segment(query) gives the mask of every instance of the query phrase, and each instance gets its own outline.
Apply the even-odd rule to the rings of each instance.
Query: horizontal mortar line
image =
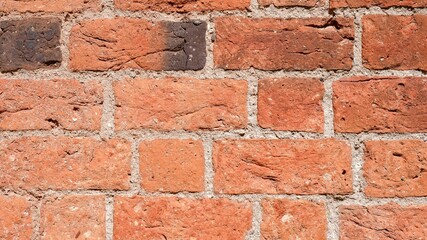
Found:
[[[416,70],[378,70],[356,69],[348,71],[341,70],[337,71],[320,70],[300,71],[289,71],[283,70],[273,71],[255,70],[257,69],[237,70],[209,69],[205,69],[201,71],[166,71],[160,72],[135,69],[114,71],[98,72],[94,71],[90,72],[72,72],[61,70],[48,70],[40,69],[36,71],[27,71],[23,70],[12,73],[0,73],[0,79],[11,80],[44,80],[67,79],[74,79],[82,82],[107,80],[116,81],[122,81],[128,79],[140,79],[177,78],[210,79],[215,79],[228,78],[240,80],[246,80],[245,76],[255,77],[259,79],[266,78],[295,77],[308,78],[319,78],[323,79],[328,78],[338,80],[342,78],[361,77],[427,77],[427,72]]]
[[[37,196],[37,199],[45,197],[54,196],[90,195],[101,195],[119,197],[130,197],[134,196],[149,197],[173,197],[186,198],[203,199],[207,198],[212,199],[217,199],[224,198],[234,200],[248,200],[259,201],[263,199],[282,199],[299,200],[297,199],[333,203],[337,205],[380,205],[392,202],[403,205],[414,204],[427,204],[427,197],[398,197],[380,198],[356,197],[353,195],[342,195],[320,194],[250,194],[223,194],[213,193],[211,194],[203,192],[195,193],[182,192],[172,193],[166,193],[158,192],[148,193],[140,191],[98,190],[50,190],[33,192],[29,191],[9,190],[0,189],[0,195],[10,195],[10,193],[23,196],[29,195],[33,196]]]
[[[0,20],[9,19],[21,19],[31,17],[46,17],[46,15],[53,17],[58,17],[62,18],[68,16],[68,21],[90,19],[104,18],[121,17],[144,18],[148,19],[165,20],[182,20],[182,18],[199,18],[203,19],[227,16],[240,16],[256,18],[256,17],[289,18],[300,18],[323,17],[331,16],[330,11],[331,9],[334,17],[353,15],[357,13],[366,15],[371,14],[404,15],[410,15],[419,13],[424,14],[427,12],[427,7],[412,8],[410,7],[393,7],[387,8],[371,7],[349,8],[341,8],[333,9],[322,7],[304,8],[306,7],[270,7],[264,8],[260,7],[252,10],[236,10],[210,11],[200,12],[202,11],[184,12],[180,13],[176,12],[164,12],[145,10],[128,11],[115,8],[111,9],[107,9],[98,12],[89,10],[81,12],[71,13],[48,13],[50,12],[23,13],[15,11],[0,14]]]

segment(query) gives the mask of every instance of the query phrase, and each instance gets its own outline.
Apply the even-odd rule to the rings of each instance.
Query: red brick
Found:
[[[419,140],[403,140],[399,141],[369,141],[365,143],[366,149],[365,153],[364,174],[367,184],[365,191],[366,195],[372,197],[408,197],[427,196],[427,143]]]
[[[427,0],[330,0],[330,7],[333,8],[341,8],[348,7],[352,8],[365,7],[370,7],[377,6],[382,8],[397,7],[426,7],[427,5]]]
[[[238,17],[222,17],[215,20],[216,32],[216,38],[214,48],[214,61],[216,67],[227,69],[246,69],[253,68],[265,70],[311,70],[322,68],[330,70],[343,69],[351,69],[353,60],[353,41],[354,37],[353,20],[348,18],[328,19],[324,18],[292,19],[288,20],[267,18],[257,19]]]
[[[325,2],[323,1],[325,0],[259,0],[259,4],[262,6],[266,6],[273,5],[277,7],[293,7],[297,6],[304,7],[310,7],[323,6]]]
[[[379,132],[383,133],[392,132],[427,132],[427,78],[419,78],[371,77],[367,78],[363,77],[354,77],[356,78],[343,79],[333,84],[334,97],[333,101],[335,130],[338,132],[350,132],[354,133],[363,132]]]
[[[120,139],[114,139],[106,141],[100,141],[90,138],[48,137],[25,137],[12,140],[5,140],[0,142],[0,170],[3,174],[0,175],[0,187],[6,188],[34,190],[40,189],[45,190],[51,189],[58,190],[87,189],[120,189],[124,190],[129,188],[130,162],[131,152],[130,143]]]
[[[114,239],[204,239],[208,240],[221,239],[244,239],[252,224],[252,207],[247,203],[241,203],[226,199],[190,199],[170,197],[134,197],[130,198],[122,197],[115,198],[114,223]]]
[[[285,240],[292,239],[314,239],[319,240],[326,239],[327,227],[326,210],[324,204],[321,204],[303,200],[270,199],[262,200],[262,209],[263,207],[261,230],[261,239],[274,239],[278,240],[281,239]]]
[[[43,204],[41,208],[41,224],[40,228],[41,235],[41,239],[83,239],[87,240],[92,239],[105,239],[105,196],[93,196],[73,195],[75,196],[53,197],[49,197],[43,200]]]
[[[165,79],[139,79],[119,81],[114,83],[114,87],[117,108],[115,114],[116,126],[116,130],[135,129],[178,130],[225,130],[239,128],[243,128],[247,126],[247,112],[246,108],[247,90],[247,82],[243,81],[226,79],[222,80],[212,80],[180,79],[169,78]]]
[[[231,194],[264,193],[269,194],[346,194],[352,192],[352,181],[350,147],[344,142],[332,139],[323,139],[319,140],[221,140],[214,143],[213,158],[215,173],[214,184],[216,192]]]
[[[287,79],[264,79],[259,82],[258,101],[258,122],[261,127],[277,130],[323,132],[324,118],[322,103],[324,92],[324,88],[319,79],[285,78]]]
[[[57,127],[67,130],[100,130],[102,112],[103,94],[102,85],[98,82],[81,83],[75,80],[31,81],[33,80],[0,80],[0,130],[48,130]]]
[[[206,42],[205,37],[207,24],[202,21],[171,22],[163,21],[152,22],[144,19],[128,18],[116,18],[112,19],[96,19],[83,21],[73,27],[71,33],[69,46],[70,52],[70,68],[74,71],[82,71],[86,70],[99,71],[128,69],[161,70],[199,70],[204,67],[206,60]]]
[[[141,186],[145,191],[152,192],[160,191],[161,192],[179,192],[183,191],[192,192],[199,192],[204,190],[204,153],[203,146],[201,141],[194,140],[160,139],[162,140],[143,141],[140,145],[139,149],[140,163],[140,173],[142,180]]]
[[[56,1],[48,0],[32,0],[28,1],[16,0],[2,0],[2,3],[0,3],[0,12],[15,12],[13,11],[22,12],[29,12],[33,13],[38,12],[52,12],[56,13],[65,12],[80,12],[86,10],[100,10],[101,6],[100,4],[100,0],[54,0]]]
[[[226,0],[228,1],[220,0],[115,0],[115,4],[119,9],[136,11],[137,10],[149,10],[163,12],[180,12],[203,11],[208,11],[215,10],[219,11],[224,10],[236,10],[238,9],[243,10],[249,8],[250,4],[250,0]]]
[[[25,239],[31,239],[32,235],[32,226],[31,205],[25,198],[18,196],[0,196],[0,239],[6,240]]]
[[[427,234],[427,205],[403,207],[396,204],[388,204],[381,206],[372,206],[368,207],[360,206],[345,206],[340,208],[340,226],[341,230],[340,239],[343,240],[386,239],[424,239]]]
[[[362,41],[363,45],[363,61],[366,68],[379,70],[384,69],[411,70],[411,69],[422,70],[427,70],[427,45],[423,44],[427,36],[427,15],[402,16],[382,15],[368,15],[363,18],[363,37]]]

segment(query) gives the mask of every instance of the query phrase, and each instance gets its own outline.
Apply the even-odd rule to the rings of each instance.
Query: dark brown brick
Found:
[[[56,18],[29,18],[31,19],[0,21],[0,71],[3,72],[15,71],[20,69],[33,70],[40,68],[52,68],[57,67],[61,64],[62,56],[60,49],[60,43],[61,21]]]

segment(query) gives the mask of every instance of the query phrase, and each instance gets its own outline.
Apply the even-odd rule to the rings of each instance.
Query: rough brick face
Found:
[[[105,196],[91,196],[75,195],[77,196],[53,197],[49,197],[43,200],[41,211],[41,235],[41,239],[88,239],[98,240],[105,239]]]
[[[324,123],[323,118],[324,115],[322,105],[322,101],[324,93],[323,85],[319,79],[309,79],[287,78],[285,79],[264,79],[259,82],[258,101],[258,122],[261,127],[277,130],[303,131],[314,132],[322,132]]]
[[[54,80],[50,81],[12,80],[0,80],[0,130],[48,130],[56,127],[68,130],[100,130],[100,126],[102,113],[103,91],[101,84],[94,81],[85,83],[81,83],[76,80]]]
[[[307,239],[326,240],[327,224],[325,204],[321,204],[303,200],[268,199],[262,200],[262,210],[261,239],[275,239],[279,240],[281,239],[285,240],[292,239]]]
[[[129,69],[128,68],[151,70],[198,70],[204,67],[206,60],[206,46],[205,35],[207,26],[205,22],[199,21],[177,22],[152,22],[142,19],[120,18],[102,19],[85,21],[73,27],[69,43],[70,53],[70,68],[75,71],[91,70],[96,71]]]
[[[266,6],[273,5],[277,7],[288,7],[295,6],[308,7],[323,6],[324,4],[324,0],[258,0],[260,5],[262,6]]]
[[[128,189],[129,185],[130,163],[131,152],[129,143],[123,140],[118,139],[114,139],[106,141],[100,141],[90,138],[48,137],[26,137],[13,140],[5,140],[0,142],[0,170],[3,174],[0,177],[0,187],[6,188],[35,190],[40,189],[46,190],[49,189],[61,190],[74,189]]]
[[[142,197],[135,197],[131,198],[123,197],[119,197],[115,199],[114,223],[114,239],[205,239],[209,240],[218,239],[244,239],[246,234],[251,229],[252,213],[250,205],[246,203],[241,203],[226,199],[190,199],[170,197],[160,197],[156,198]]]
[[[335,130],[339,132],[379,132],[383,133],[392,132],[427,132],[427,79],[423,78],[411,78],[375,77],[369,78],[355,77],[357,78],[343,79],[334,83],[333,87],[334,95],[333,103],[334,107]]]
[[[427,15],[399,16],[377,15],[368,15],[363,18],[363,56],[364,66],[370,69],[389,69],[408,70],[412,69],[427,70],[427,45],[423,43],[427,37]]]
[[[406,197],[427,196],[427,143],[419,140],[403,140],[399,141],[369,141],[365,143],[366,150],[365,152],[364,175],[367,185],[365,192],[367,196],[374,197]]]
[[[31,239],[32,233],[32,227],[31,204],[23,197],[11,195],[9,196],[0,196],[0,239],[10,240],[19,239]]]
[[[119,9],[128,10],[150,10],[164,12],[187,12],[194,11],[223,10],[229,10],[244,9],[248,8],[250,4],[250,0],[226,0],[228,1],[220,0],[115,0],[115,4]]]
[[[426,7],[427,5],[427,1],[425,0],[330,0],[330,7],[332,8],[351,7],[349,8],[365,7],[369,7],[378,6],[383,8],[396,7]]]
[[[86,10],[100,10],[100,0],[54,0],[56,1],[48,0],[32,0],[28,1],[16,0],[2,0],[2,3],[0,3],[0,12],[11,12],[15,11],[20,12],[52,12],[56,13],[63,12],[78,12]]]
[[[17,20],[10,20],[0,21],[0,72],[6,72],[15,71],[20,69],[31,70],[42,68],[54,68],[60,66],[62,59],[62,55],[60,49],[61,21],[56,18],[29,18],[31,19]]]
[[[152,192],[160,191],[161,192],[180,192],[184,191],[191,192],[199,192],[204,190],[204,153],[203,146],[201,141],[191,140],[165,139],[161,140],[145,141],[141,143],[139,148],[140,164],[140,174],[142,177],[142,187],[145,191]]]
[[[247,88],[247,81],[226,79],[222,80],[212,80],[178,79],[169,78],[167,79],[142,79],[126,80],[115,82],[114,87],[117,109],[115,114],[116,124],[116,129],[120,130],[127,129],[188,130],[224,130],[238,128],[244,128],[247,124],[247,112],[246,108]]]
[[[424,239],[427,234],[427,207],[426,205],[416,206],[402,207],[396,204],[386,204],[388,205],[367,207],[359,206],[345,206],[340,208],[340,224],[341,230],[340,239],[345,240],[381,239]]]
[[[256,193],[285,194],[344,194],[352,192],[352,182],[350,148],[346,143],[332,139],[324,139],[320,140],[221,140],[214,143],[213,160],[215,172],[214,186],[216,192],[234,194]]]
[[[214,49],[214,61],[216,67],[227,69],[244,69],[253,68],[265,70],[311,70],[322,68],[331,70],[338,69],[348,69],[352,68],[354,30],[353,29],[353,20],[345,18],[327,19],[316,18],[287,20],[281,19],[254,19],[238,17],[223,17],[216,20],[216,37]]]

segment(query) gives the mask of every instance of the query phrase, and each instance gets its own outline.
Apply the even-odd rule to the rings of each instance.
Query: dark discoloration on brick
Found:
[[[164,66],[165,70],[199,70],[204,68],[206,61],[206,41],[205,36],[207,28],[206,22],[195,20],[188,22],[165,22],[165,26],[170,34],[171,34],[167,40],[167,48],[171,50],[165,53],[164,62]]]
[[[20,20],[0,21],[0,72],[7,72],[14,71],[19,69],[34,70],[40,68],[48,68],[57,67],[60,65],[62,58],[61,52],[59,47],[60,43],[61,21],[56,18],[32,18],[30,19]]]

